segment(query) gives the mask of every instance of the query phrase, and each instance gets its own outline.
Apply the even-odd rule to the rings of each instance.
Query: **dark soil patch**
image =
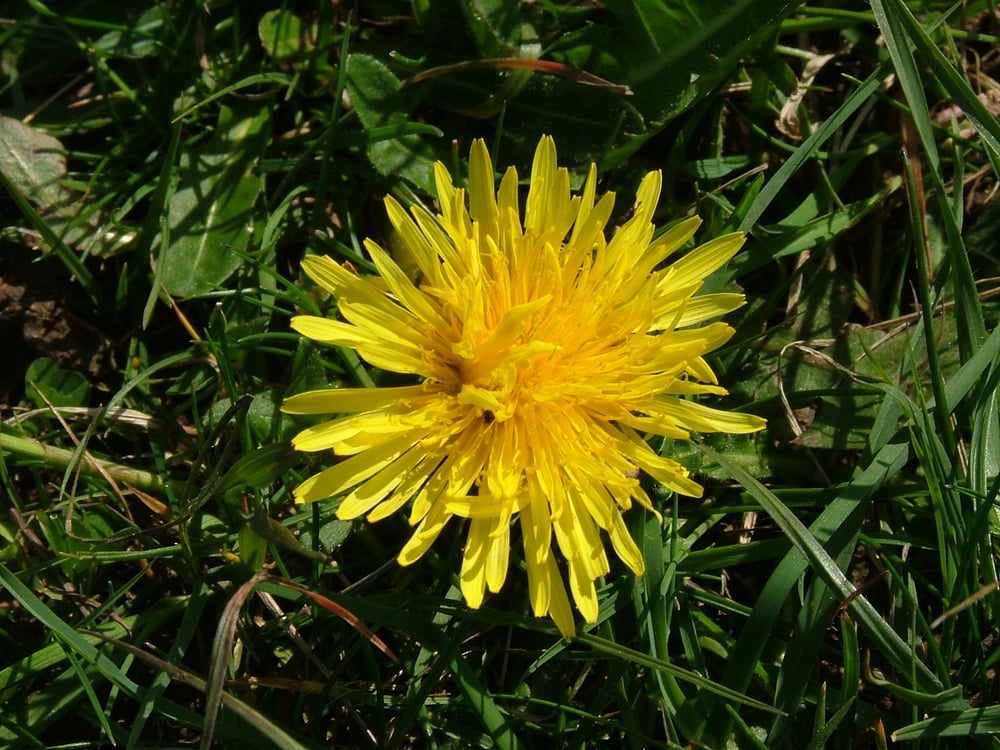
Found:
[[[66,287],[64,269],[56,263],[47,259],[37,262],[25,255],[24,248],[7,248],[0,272],[0,355],[4,360],[4,366],[0,368],[0,411],[6,411],[19,402],[24,392],[24,378],[28,365],[36,358],[49,357],[61,367],[81,372],[93,381],[98,381],[106,370],[112,343],[101,331],[83,317],[85,311],[74,310],[72,303],[74,292]]]

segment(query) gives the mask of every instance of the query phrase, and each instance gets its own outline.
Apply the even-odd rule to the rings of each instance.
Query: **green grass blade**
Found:
[[[7,176],[0,169],[0,184],[14,201],[23,216],[42,237],[46,244],[66,267],[71,275],[84,291],[95,309],[101,311],[105,309],[104,296],[94,276],[77,256],[76,252],[63,241],[52,229],[43,217],[36,211],[27,198]]]
[[[751,204],[739,227],[740,231],[750,232],[767,208],[784,188],[790,179],[816,152],[827,140],[835,134],[866,101],[878,91],[891,69],[889,65],[883,64],[864,80],[844,101],[832,115],[803,142],[766,183],[755,201]]]
[[[827,743],[834,734],[843,721],[853,712],[855,699],[853,697],[839,708],[835,714],[816,731],[811,741],[803,750],[822,750],[827,747]]]
[[[911,115],[932,170],[940,171],[940,158],[934,137],[930,114],[921,78],[912,51],[910,40],[897,15],[898,6],[890,0],[872,0],[871,4],[877,22],[893,61],[896,74],[909,106]]]
[[[582,633],[577,636],[576,640],[589,646],[600,652],[610,654],[649,668],[660,670],[681,680],[688,682],[705,691],[734,703],[741,704],[773,714],[778,713],[778,709],[765,703],[749,697],[741,692],[719,684],[705,677],[622,645],[588,633]]]
[[[467,660],[457,654],[453,654],[449,661],[450,670],[469,705],[480,719],[495,742],[498,749],[505,750],[516,750],[520,745],[505,713],[501,711]]]
[[[0,582],[23,607],[42,623],[45,628],[68,648],[91,664],[105,677],[131,697],[138,697],[143,691],[134,681],[121,671],[118,665],[96,649],[94,645],[60,618],[0,562]]]
[[[858,596],[854,587],[819,541],[773,493],[743,469],[712,449],[702,446],[702,450],[714,461],[723,466],[761,505],[781,528],[814,570],[845,600],[851,599],[851,611],[884,653],[902,673],[912,675],[916,685],[921,690],[937,692],[941,689],[941,682],[922,662],[914,650],[906,644],[863,596]],[[905,446],[890,443],[876,458],[878,468],[900,467],[906,454]],[[862,487],[856,481],[852,485],[852,494],[872,493],[876,487]]]
[[[986,146],[996,155],[1000,155],[1000,121],[986,106],[970,85],[968,78],[960,73],[941,51],[914,16],[906,3],[899,0],[875,0],[872,4],[877,16],[886,17],[885,11],[887,6],[892,6],[894,29],[904,34],[921,58],[930,68],[937,82],[942,85],[954,103],[961,107],[963,114],[973,123]],[[943,15],[935,26],[944,22],[951,13]],[[950,10],[955,11],[961,3],[955,3]]]
[[[310,750],[308,748],[274,722],[251,705],[223,691],[220,704],[244,722],[258,731],[262,737],[283,750]],[[127,643],[113,639],[105,638],[104,640],[127,652],[156,669],[168,673],[172,679],[190,686],[202,692],[207,692],[207,682],[194,674]],[[233,739],[231,730],[226,734]],[[241,739],[245,739],[244,735],[240,733]]]
[[[960,349],[963,361],[972,355],[986,335],[982,309],[978,297],[974,278],[957,220],[953,212],[942,177],[941,162],[925,91],[913,53],[913,41],[915,23],[904,5],[893,0],[872,0],[872,7],[884,37],[908,105],[929,168],[925,173],[934,187],[933,196],[946,236],[946,256],[951,266],[951,280],[955,289]],[[925,210],[922,204],[918,210]]]
[[[228,665],[231,658],[237,625],[243,605],[261,579],[261,574],[256,574],[237,588],[228,600],[217,625],[213,642],[211,662],[205,689],[205,720],[200,743],[201,750],[208,750],[212,745],[215,729],[222,700]]]
[[[892,738],[897,741],[930,740],[945,737],[994,737],[1000,733],[1000,706],[992,705],[987,707],[946,714],[905,726],[893,732]]]
[[[90,676],[74,652],[67,649],[66,657],[81,686],[98,724],[101,728],[103,737],[110,739],[114,737],[115,733],[110,724],[104,708],[101,704]]]
[[[182,659],[188,646],[197,633],[199,622],[207,602],[208,587],[203,583],[192,596],[184,610],[184,616],[173,640],[167,659],[170,664],[176,664]],[[170,675],[162,670],[156,676],[140,702],[126,743],[126,750],[133,750],[140,746],[143,730],[170,682]]]
[[[806,593],[776,679],[775,705],[787,715],[776,718],[768,735],[768,743],[775,747],[782,745],[787,733],[792,730],[791,716],[795,715],[812,683],[816,665],[821,657],[831,622],[841,601],[821,579],[814,579]],[[862,514],[853,514],[851,518],[853,525],[839,529],[836,549],[829,550],[835,554],[838,569],[845,569],[850,563],[863,519]]]

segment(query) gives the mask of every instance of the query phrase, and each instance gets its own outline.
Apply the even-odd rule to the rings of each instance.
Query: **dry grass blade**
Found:
[[[616,84],[594,75],[555,61],[523,59],[519,58],[490,58],[478,60],[472,60],[434,67],[416,74],[403,82],[403,86],[416,84],[440,76],[468,70],[495,69],[528,70],[562,77],[580,84],[600,88],[609,92],[627,96],[631,96],[634,92],[626,85]]]
[[[265,578],[265,574],[257,573],[238,588],[227,603],[217,628],[213,642],[211,664],[205,689],[206,702],[205,711],[205,720],[200,745],[203,750],[207,750],[211,747],[218,716],[218,711],[224,695],[223,691],[226,675],[226,668],[234,641],[237,622],[244,603],[258,583]]]
[[[311,591],[305,587],[290,580],[272,576],[265,576],[264,580],[295,591],[307,596],[315,603],[343,620],[364,637],[375,647],[396,664],[400,663],[399,659],[389,646],[376,635],[355,615],[344,607],[324,596]]]
[[[211,747],[218,718],[218,710],[224,702],[227,664],[234,644],[238,619],[245,602],[259,583],[267,581],[303,594],[323,608],[341,618],[396,664],[400,661],[393,651],[351,612],[342,606],[324,596],[310,591],[306,588],[289,580],[259,572],[237,588],[227,603],[219,622],[213,643],[211,665],[205,688],[206,703],[205,718],[200,747],[205,750]]]
[[[272,722],[248,704],[231,695],[220,692],[220,703],[237,716],[274,741],[276,747],[287,748],[287,750],[307,750],[304,746],[282,729],[279,725]],[[169,675],[172,680],[189,686],[197,690],[207,693],[207,681],[197,675],[152,654],[132,644],[105,635],[95,631],[80,631],[87,635],[94,636],[127,652],[151,667]]]

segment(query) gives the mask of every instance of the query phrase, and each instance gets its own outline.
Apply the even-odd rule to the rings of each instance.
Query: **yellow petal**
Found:
[[[355,326],[342,322],[316,316],[301,315],[292,317],[290,323],[291,327],[299,333],[308,338],[325,344],[352,347],[359,345],[367,340]]]
[[[460,575],[460,587],[466,603],[471,609],[478,609],[482,603],[486,587],[486,561],[490,542],[489,535],[489,521],[484,519],[474,519],[470,522]]]
[[[526,204],[524,224],[525,230],[539,237],[546,232],[551,214],[551,205],[558,199],[555,194],[557,177],[557,164],[554,140],[548,136],[543,136],[537,145],[532,165],[531,176]]]
[[[530,505],[522,509],[519,517],[525,549],[525,560],[529,586],[529,597],[535,616],[544,616],[548,612],[551,593],[551,583],[548,573],[547,565],[549,561],[549,548],[547,540],[544,544],[544,555],[538,553],[543,544],[539,539],[540,531],[534,509]]]
[[[411,386],[380,388],[348,388],[316,390],[293,395],[286,398],[281,405],[281,411],[292,414],[320,414],[355,413],[383,408],[400,402],[410,404],[427,400],[432,397],[421,385]]]
[[[486,563],[486,580],[489,590],[494,593],[499,591],[505,582],[508,569],[510,554],[510,530],[509,521],[503,521],[500,529],[492,532]]]
[[[653,241],[648,252],[655,255],[661,261],[682,247],[695,233],[703,221],[699,217],[695,216],[684,220],[672,226]]]
[[[419,450],[413,448],[386,466],[371,478],[361,484],[345,497],[338,509],[338,517],[345,519],[353,519],[365,514],[385,499],[394,489],[398,487],[423,457]]]
[[[376,244],[368,240],[365,245],[382,278],[386,283],[389,289],[404,307],[430,326],[439,330],[445,330],[448,326],[425,294],[416,288],[411,282],[409,278],[384,250]]]
[[[685,286],[691,283],[700,282],[731,259],[745,242],[745,234],[737,232],[713,239],[699,246],[670,266],[667,273],[659,283],[663,286],[676,285]]]
[[[311,477],[298,486],[295,491],[295,502],[306,503],[333,497],[356,485],[375,474],[411,447],[420,439],[420,435],[407,435],[391,441],[358,455],[353,456]]]
[[[583,616],[585,621],[589,623],[596,623],[599,609],[594,581],[589,577],[584,565],[577,561],[569,561],[569,572],[570,588],[574,602]]]
[[[308,428],[295,435],[292,442],[296,450],[311,452],[334,448],[339,455],[351,454],[382,443],[396,435],[419,429],[423,433],[428,425],[418,418],[419,412],[407,414],[392,413],[386,410],[377,410],[358,415],[348,416]],[[359,436],[364,438],[358,441]]]
[[[386,196],[384,202],[390,222],[398,234],[398,238],[414,261],[425,279],[429,280],[432,285],[440,284],[441,280],[440,265],[438,261],[438,253],[435,246],[404,208],[390,196]]]
[[[374,508],[365,518],[371,523],[375,523],[389,517],[398,511],[411,500],[437,468],[438,460],[431,458],[423,461],[415,467],[393,493]]]
[[[306,256],[301,263],[303,270],[315,281],[327,291],[335,296],[339,296],[342,291],[351,288],[357,277],[349,272],[329,257],[325,256]]]
[[[470,215],[473,221],[483,224],[485,236],[498,238],[498,219],[499,213],[494,188],[494,175],[493,166],[485,142],[481,139],[475,139],[471,148],[469,162],[469,189]]]
[[[688,300],[681,314],[676,321],[671,323],[671,327],[680,328],[700,323],[710,319],[725,315],[745,305],[745,296],[737,293],[720,293],[718,294],[709,294],[693,297]],[[658,319],[654,325],[662,323],[666,325],[666,320]],[[669,312],[662,317],[669,318],[673,317]]]
[[[530,564],[539,566],[547,560],[550,554],[551,540],[552,531],[548,505],[543,492],[533,476],[528,477],[528,499],[526,504],[522,500],[520,521],[523,535],[526,560]]]
[[[687,469],[677,462],[654,453],[643,440],[633,433],[629,433],[628,439],[623,439],[619,444],[619,448],[623,455],[656,480],[673,491],[679,494],[692,497],[701,497],[703,493],[703,488],[695,482],[689,479]]]
[[[657,204],[661,187],[661,177],[659,172],[651,172],[644,178],[638,190],[633,215],[618,231],[608,245],[608,254],[622,273],[626,273],[635,266],[647,252],[654,229],[652,222],[652,216]],[[657,260],[653,259],[650,268]]]
[[[544,566],[549,580],[549,594],[548,614],[564,637],[569,638],[575,636],[575,624],[567,593],[557,566],[553,558],[549,558]]]
[[[672,418],[689,429],[701,432],[725,432],[733,434],[745,434],[759,431],[766,427],[766,420],[754,415],[711,408],[700,403],[667,396],[656,400],[656,412]]]
[[[617,555],[632,571],[637,576],[641,576],[644,571],[644,561],[641,553],[631,536],[620,513],[615,512],[613,516],[613,522],[610,534],[612,544]]]
[[[503,515],[505,509],[511,505],[510,499],[479,494],[481,495],[457,497],[443,497],[441,501],[449,513],[456,516],[476,520],[494,520]]]
[[[414,533],[401,550],[397,557],[399,564],[403,566],[407,566],[417,561],[427,550],[435,540],[452,516],[445,512],[442,505],[436,503],[420,523]]]
[[[399,341],[381,341],[356,326],[341,322],[313,316],[296,316],[291,319],[291,327],[306,337],[327,345],[333,345],[356,349],[361,356],[375,366],[395,372],[421,374],[432,374],[430,366],[425,362],[423,351],[419,346]]]

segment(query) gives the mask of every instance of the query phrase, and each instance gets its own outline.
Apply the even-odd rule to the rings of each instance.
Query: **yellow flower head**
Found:
[[[416,282],[374,241],[364,243],[380,275],[366,278],[324,256],[304,259],[305,272],[336,298],[343,321],[303,315],[291,320],[294,330],[320,343],[351,348],[374,367],[417,376],[419,383],[404,387],[329,389],[293,395],[284,401],[284,412],[347,414],[298,433],[293,445],[304,452],[330,450],[345,458],[299,485],[294,499],[304,503],[340,496],[339,518],[381,520],[409,504],[414,533],[397,558],[405,566],[419,559],[454,516],[469,521],[460,579],[468,606],[479,608],[486,590],[499,591],[507,575],[512,533],[523,545],[532,607],[537,616],[549,615],[564,635],[574,634],[574,619],[557,557],[565,559],[572,599],[587,622],[596,622],[599,607],[594,581],[610,571],[601,531],[605,532],[616,555],[638,576],[644,563],[621,515],[634,501],[653,509],[637,477],[640,469],[676,493],[698,497],[703,490],[680,464],[651,450],[646,434],[686,440],[690,431],[748,433],[762,429],[765,421],[755,416],[716,410],[686,398],[698,394],[725,394],[703,356],[728,340],[734,329],[721,322],[702,324],[742,306],[742,294],[696,294],[707,276],[728,261],[745,242],[742,233],[730,234],[703,244],[664,268],[661,263],[690,239],[701,221],[692,217],[655,238],[652,218],[662,184],[659,172],[648,174],[640,185],[632,218],[608,242],[604,229],[613,211],[613,193],[595,200],[596,168],[592,165],[581,195],[571,195],[568,170],[558,167],[553,139],[544,136],[536,149],[524,214],[519,206],[517,172],[509,167],[496,190],[493,166],[482,140],[471,148],[468,190],[457,188],[440,162],[435,173],[441,214],[435,217],[416,205],[408,213],[391,197],[384,199],[389,217],[416,268]]]

